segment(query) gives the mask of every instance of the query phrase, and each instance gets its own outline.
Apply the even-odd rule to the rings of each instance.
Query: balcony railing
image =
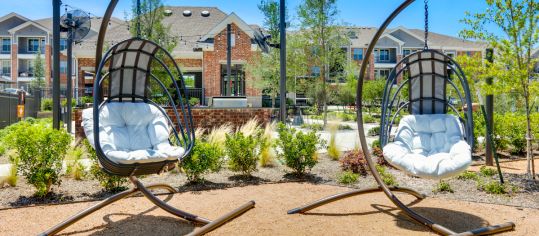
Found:
[[[187,88],[187,96],[190,98],[198,98],[200,102],[201,105],[206,105],[205,102],[205,93],[204,88]]]

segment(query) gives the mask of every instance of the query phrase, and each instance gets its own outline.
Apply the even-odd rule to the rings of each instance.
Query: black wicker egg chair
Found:
[[[112,203],[136,193],[140,192],[153,203],[165,211],[189,221],[203,226],[192,232],[191,235],[199,235],[207,233],[248,210],[254,207],[254,201],[250,201],[214,221],[185,212],[169,205],[155,196],[149,189],[162,189],[175,194],[175,188],[165,184],[143,185],[136,176],[162,173],[172,169],[185,157],[191,154],[195,141],[195,133],[185,85],[180,70],[171,54],[154,42],[136,37],[121,42],[112,46],[101,59],[104,37],[110,18],[118,0],[112,0],[102,21],[96,49],[96,61],[100,61],[96,71],[96,78],[94,82],[94,107],[83,111],[83,127],[90,143],[95,149],[99,164],[103,171],[111,175],[126,177],[134,184],[133,188],[112,196],[42,233],[44,235],[53,235],[88,215]]]
[[[384,148],[384,157],[388,154],[397,154],[392,162],[388,160],[392,165],[412,175],[427,178],[445,178],[466,169],[471,161],[471,155],[470,148],[473,144],[473,128],[471,98],[467,82],[457,63],[448,56],[437,51],[428,49],[427,41],[428,31],[428,12],[427,1],[425,1],[425,48],[404,58],[396,64],[387,81],[382,104],[381,144]],[[356,98],[358,131],[361,147],[364,153],[368,166],[377,184],[377,187],[362,189],[336,194],[288,211],[289,214],[303,213],[323,205],[342,199],[358,195],[376,192],[383,192],[393,204],[407,216],[437,233],[443,235],[487,235],[512,230],[516,225],[511,222],[483,227],[459,233],[447,228],[416,212],[401,201],[394,192],[400,192],[412,195],[421,201],[426,196],[412,189],[389,186],[383,181],[370,154],[363,126],[362,105],[363,84],[369,60],[363,60],[360,70]],[[369,45],[364,58],[370,58],[375,46],[387,27],[397,15],[410,5],[415,0],[406,0],[388,17],[377,31]],[[391,138],[391,126],[404,108],[408,108],[409,115],[402,118],[394,138]],[[454,107],[448,96],[447,91],[455,91],[460,101],[460,110]],[[401,103],[396,101],[405,86],[408,86],[407,101]],[[431,151],[430,140],[435,140],[435,151]],[[461,83],[463,92],[459,92],[459,87],[455,83]],[[447,114],[449,109],[454,114]],[[398,145],[390,148],[385,148],[393,145]]]

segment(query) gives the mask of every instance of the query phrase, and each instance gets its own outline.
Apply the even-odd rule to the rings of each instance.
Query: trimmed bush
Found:
[[[94,101],[92,96],[82,96],[84,97],[80,97],[80,100],[81,104],[93,103],[93,101]]]
[[[226,134],[225,149],[228,159],[228,166],[230,170],[237,172],[241,172],[246,175],[251,175],[251,173],[257,169],[257,164],[259,156],[258,149],[258,141],[256,136],[250,135],[246,136],[241,132],[237,132],[231,135]]]
[[[497,174],[497,170],[495,169],[484,166],[483,165],[480,169],[480,173],[484,176],[489,177],[493,176]]]
[[[44,111],[52,111],[53,107],[53,100],[50,98],[44,98],[43,100],[42,98],[41,105],[41,110]]]
[[[191,106],[195,106],[200,105],[200,99],[195,97],[193,97],[189,99],[189,105]]]
[[[349,171],[344,171],[344,172],[339,175],[338,174],[337,180],[339,183],[344,184],[352,184],[357,182],[359,177],[359,174]]]
[[[56,130],[52,128],[52,121],[48,119],[34,120],[36,119],[28,119],[12,125],[13,129],[3,138],[5,143],[17,152],[19,163],[18,168],[18,172],[24,176],[29,184],[33,185],[36,189],[35,195],[42,198],[50,192],[52,185],[60,185],[60,174],[64,157],[71,141],[71,136],[64,130]]]
[[[193,149],[192,154],[184,158],[181,163],[181,167],[186,175],[189,181],[195,182],[204,181],[203,175],[213,172],[217,172],[221,169],[223,152],[216,144],[214,144],[202,141],[197,141]]]
[[[465,171],[456,177],[458,178],[456,179],[467,180],[478,180],[479,177],[476,172],[470,171]]]
[[[367,134],[370,136],[376,136],[380,135],[380,126],[375,126],[377,127],[374,127],[368,130]]]
[[[325,142],[313,131],[306,133],[300,131],[296,131],[296,129],[287,127],[284,123],[279,123],[277,129],[279,135],[279,139],[277,139],[275,146],[278,147],[278,151],[277,155],[280,160],[284,162],[286,166],[294,170],[298,174],[302,174],[316,165],[317,161],[316,150],[317,152],[317,145],[325,146]]]

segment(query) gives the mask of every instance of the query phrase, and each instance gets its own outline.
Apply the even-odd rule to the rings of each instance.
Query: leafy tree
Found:
[[[34,63],[34,77],[35,79],[31,81],[30,87],[33,89],[43,88],[45,85],[44,76],[44,72],[43,61],[41,55],[41,49],[38,49],[38,51],[33,61]]]
[[[280,90],[280,50],[276,48],[271,48],[267,54],[261,54],[255,57],[247,66],[247,70],[253,77],[252,84],[257,88],[261,89],[272,97],[272,107],[275,103],[275,99]],[[306,59],[304,51],[305,40],[301,34],[289,34],[287,37],[287,81],[287,91],[295,89],[295,77],[306,74]],[[258,6],[259,10],[264,14],[264,27],[271,36],[269,40],[269,44],[279,44],[280,40],[279,21],[279,3],[274,0],[262,0]]]
[[[311,51],[310,56],[314,65],[320,67],[320,72],[319,79],[322,82],[313,84],[316,91],[315,93],[321,95],[315,97],[320,98],[324,113],[324,127],[327,123],[328,88],[327,84],[330,79],[330,70],[337,68],[344,63],[345,59],[344,53],[340,46],[346,45],[345,38],[341,34],[335,22],[338,14],[336,6],[336,0],[306,0],[298,7],[298,15],[300,22],[301,31],[309,41],[307,45]],[[339,75],[333,74],[334,77]]]
[[[176,40],[174,36],[170,35],[170,25],[164,25],[163,21],[165,17],[164,10],[165,10],[163,5],[162,0],[141,0],[140,5],[140,15],[137,14],[136,0],[133,0],[132,7],[132,12],[133,18],[130,22],[130,32],[132,36],[137,36],[137,22],[140,22],[140,37],[149,40],[156,42],[168,51],[172,51],[176,45]]]
[[[535,177],[533,166],[532,141],[532,129],[530,120],[531,104],[531,95],[536,94],[538,89],[537,82],[533,82],[534,75],[533,68],[537,60],[532,58],[533,47],[539,43],[539,29],[538,25],[539,17],[539,3],[535,0],[486,0],[487,7],[484,12],[473,14],[467,12],[465,17],[462,21],[467,26],[459,33],[465,38],[484,40],[494,47],[495,53],[495,63],[506,69],[500,72],[497,76],[498,79],[509,86],[505,88],[510,89],[523,97],[526,116],[527,129],[526,134],[526,147],[528,164],[527,171],[529,177]],[[503,37],[498,36],[493,32],[488,30],[486,26],[496,25],[503,33]]]

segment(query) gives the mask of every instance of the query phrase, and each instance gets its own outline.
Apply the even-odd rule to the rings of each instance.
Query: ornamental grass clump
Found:
[[[206,137],[206,141],[212,144],[217,145],[221,150],[225,150],[226,133],[227,134],[231,134],[233,131],[232,125],[227,123],[222,125],[218,127],[215,127],[210,131]]]
[[[275,145],[277,148],[277,157],[288,167],[294,170],[295,174],[302,174],[314,167],[318,161],[316,156],[317,146],[325,146],[325,142],[317,135],[315,131],[304,133],[293,128],[288,128],[284,123],[279,123],[277,127],[277,132],[279,133],[279,137],[276,141]]]
[[[17,171],[23,175],[29,184],[33,185],[36,189],[35,196],[40,197],[46,196],[51,190],[52,185],[60,185],[60,175],[62,168],[63,160],[71,140],[71,136],[64,130],[59,130],[53,129],[51,119],[28,119],[12,125],[12,129],[3,139],[5,144],[16,151],[17,158],[19,162]]]
[[[336,135],[339,128],[339,127],[338,123],[332,123],[328,125],[328,129],[330,136],[329,144],[327,150],[328,156],[333,160],[339,160],[341,153],[340,149],[337,147],[336,140]]]
[[[260,158],[259,162],[262,167],[270,167],[274,165],[275,156],[275,152],[272,148],[275,141],[273,137],[273,133],[275,128],[276,123],[267,123],[265,126],[264,130],[259,140],[260,152]]]
[[[66,170],[66,174],[76,180],[82,180],[86,175],[85,168],[81,161],[84,153],[81,147],[74,147],[67,152],[66,158],[67,166]]]

